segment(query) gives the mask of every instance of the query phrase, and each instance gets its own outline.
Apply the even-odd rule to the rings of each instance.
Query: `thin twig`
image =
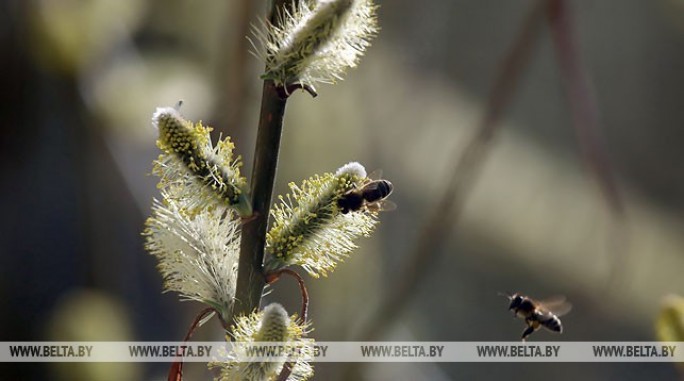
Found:
[[[207,317],[210,313],[216,313],[219,317],[220,315],[213,307],[208,307],[201,311],[196,317],[190,327],[183,340],[183,342],[188,342],[198,327],[200,322]],[[170,381],[182,381],[183,377],[183,358],[181,357],[172,363],[170,368],[167,380]]]
[[[308,316],[309,295],[303,278],[298,273],[293,270],[285,268],[266,274],[266,282],[269,284],[273,284],[279,279],[282,274],[286,274],[292,277],[297,281],[299,286],[302,299],[301,313],[300,315],[302,323],[306,323]]]
[[[573,28],[572,16],[564,0],[555,0],[550,3],[547,15],[561,76],[567,95],[572,114],[574,128],[582,156],[596,179],[605,203],[612,217],[613,229],[610,234],[610,250],[613,257],[613,264],[609,280],[614,281],[617,274],[618,264],[618,256],[626,255],[627,249],[626,218],[624,204],[618,187],[614,179],[609,160],[605,152],[605,145],[602,141],[599,132],[601,126],[599,110],[591,82],[582,63],[577,41],[577,36]]]
[[[282,274],[287,274],[294,278],[299,284],[302,301],[301,312],[300,317],[302,324],[306,324],[308,316],[309,295],[303,278],[296,272],[290,269],[285,268],[277,271],[266,274],[266,281],[268,284],[272,284],[279,280]],[[291,374],[294,364],[291,362],[286,362],[277,379],[279,381],[286,381]]]
[[[362,341],[373,341],[378,339],[392,324],[412,299],[420,282],[429,272],[447,232],[457,221],[465,201],[489,151],[490,145],[499,127],[499,120],[505,108],[509,104],[523,71],[527,66],[544,18],[544,10],[547,0],[539,0],[531,9],[523,21],[521,28],[501,64],[496,78],[489,95],[484,115],[477,127],[475,133],[462,153],[454,152],[456,165],[445,191],[420,231],[418,239],[409,253],[402,272],[392,278],[396,283],[386,287],[388,295],[383,298],[358,337]],[[349,364],[344,379],[359,379],[360,364]]]
[[[279,88],[281,95],[281,97],[286,98],[290,96],[293,92],[299,89],[308,93],[313,98],[317,97],[318,94],[314,87],[308,84],[296,83],[292,83],[294,84],[289,84],[284,87]]]
[[[387,287],[390,294],[385,297],[361,333],[360,340],[369,341],[379,338],[410,300],[417,290],[417,286],[431,268],[430,264],[434,262],[447,231],[457,221],[469,191],[479,173],[490,147],[491,142],[500,125],[499,120],[504,110],[509,103],[523,71],[527,66],[544,17],[544,0],[535,4],[524,20],[522,26],[501,65],[488,99],[485,113],[474,135],[462,153],[457,153],[456,164],[446,190],[430,215],[409,255],[402,272],[393,278],[397,283]]]

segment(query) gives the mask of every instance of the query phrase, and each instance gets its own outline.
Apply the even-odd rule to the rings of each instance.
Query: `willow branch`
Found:
[[[278,161],[285,109],[287,98],[281,95],[281,90],[270,80],[265,80],[263,86],[261,107],[251,181],[251,201],[254,214],[254,218],[247,220],[243,226],[241,241],[235,303],[233,309],[233,316],[247,315],[258,307],[266,284],[263,271],[263,262],[266,239],[266,232],[273,189]],[[269,17],[271,23],[278,23],[277,11],[290,1],[286,0],[275,0]]]
[[[276,381],[287,381],[293,369],[294,364],[290,362],[286,362],[283,368]]]
[[[281,97],[275,85],[271,80],[264,81],[261,109],[253,167],[251,186],[252,206],[255,217],[243,224],[240,252],[235,305],[233,311],[233,316],[246,315],[258,307],[265,285],[266,285],[262,268],[266,241],[266,234],[269,212],[279,153],[286,99]]]

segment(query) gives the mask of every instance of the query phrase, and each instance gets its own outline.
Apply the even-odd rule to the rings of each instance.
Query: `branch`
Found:
[[[251,201],[255,218],[245,221],[242,231],[236,292],[232,316],[247,315],[258,307],[266,284],[263,271],[263,261],[269,212],[278,161],[284,114],[287,98],[282,96],[282,91],[270,80],[265,80],[263,86],[261,107],[251,181]],[[277,10],[288,4],[293,4],[292,0],[275,0],[273,4],[269,17],[271,23],[276,24],[280,22]]]
[[[245,315],[250,313],[259,306],[263,290],[266,285],[262,268],[269,212],[279,153],[285,107],[287,98],[282,98],[278,90],[272,81],[268,80],[264,82],[260,118],[256,144],[251,185],[252,206],[254,213],[254,218],[246,222],[243,226],[241,241],[235,304],[233,311],[233,316]]]
[[[565,0],[555,0],[550,3],[547,15],[563,84],[565,88],[573,119],[573,125],[582,157],[589,167],[599,186],[604,201],[612,217],[613,223],[611,235],[611,245],[610,250],[613,257],[613,266],[609,280],[615,280],[619,254],[624,256],[627,251],[626,218],[623,200],[613,176],[608,157],[605,153],[605,145],[602,141],[599,132],[601,126],[599,110],[591,82],[582,64],[570,11]]]
[[[290,362],[286,362],[288,363],[285,363],[281,372],[276,380],[277,381],[287,381],[287,380],[291,374],[294,364]]]

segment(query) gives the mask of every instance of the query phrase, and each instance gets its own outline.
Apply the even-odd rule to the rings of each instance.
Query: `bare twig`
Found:
[[[612,217],[613,228],[610,234],[610,250],[613,257],[613,264],[609,280],[614,282],[617,274],[618,264],[618,256],[626,254],[628,246],[626,230],[627,226],[624,205],[621,195],[614,179],[609,160],[605,152],[605,145],[602,141],[599,132],[601,126],[599,110],[591,82],[582,63],[576,35],[573,26],[572,16],[564,0],[552,0],[549,6],[547,14],[560,71],[570,107],[572,112],[573,124],[581,154],[595,177],[606,205]]]
[[[302,323],[306,323],[308,316],[309,295],[308,294],[307,288],[303,279],[298,273],[293,270],[285,268],[266,274],[266,282],[269,284],[273,284],[279,279],[282,274],[286,274],[292,277],[297,281],[299,286],[302,299],[301,313],[300,316]]]
[[[200,322],[207,317],[210,313],[215,313],[220,316],[213,307],[208,307],[200,312],[196,317],[185,336],[183,341],[188,342],[198,327]],[[182,356],[172,363],[168,376],[167,381],[182,381],[183,377],[183,361]]]
[[[293,92],[299,89],[308,93],[314,98],[318,96],[318,94],[313,86],[307,84],[297,83],[293,83],[279,89],[281,93],[281,97],[286,98],[290,96]]]
[[[518,34],[501,65],[488,99],[485,113],[474,135],[462,153],[456,153],[456,165],[450,177],[449,184],[424,225],[416,242],[408,256],[402,272],[394,278],[398,283],[386,288],[390,294],[385,297],[361,333],[360,340],[369,341],[379,338],[410,300],[415,293],[418,284],[431,268],[430,263],[434,263],[435,257],[439,252],[439,247],[447,230],[451,228],[460,215],[465,200],[484,162],[492,140],[499,126],[499,120],[504,110],[509,103],[522,73],[528,62],[544,16],[545,1],[541,1],[534,5],[526,17]]]
[[[298,273],[290,269],[285,268],[277,271],[266,274],[266,281],[268,284],[272,284],[279,280],[282,274],[286,274],[292,276],[298,282],[302,299],[302,304],[300,317],[302,324],[306,324],[308,313],[309,296],[304,280]],[[294,364],[291,362],[286,362],[277,379],[279,381],[286,381],[291,374]]]

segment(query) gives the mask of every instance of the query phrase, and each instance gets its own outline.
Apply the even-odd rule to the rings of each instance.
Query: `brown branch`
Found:
[[[601,126],[599,109],[590,79],[582,63],[576,33],[573,29],[573,21],[565,0],[552,0],[549,6],[547,15],[562,81],[565,88],[572,115],[573,125],[582,156],[598,184],[604,201],[612,217],[613,229],[610,234],[610,248],[613,258],[613,265],[609,281],[614,281],[618,267],[618,256],[626,254],[628,247],[626,229],[626,219],[624,205],[619,189],[614,179],[609,160],[606,154],[605,145],[601,139],[599,132]]]
[[[287,380],[291,374],[294,364],[290,362],[286,362],[288,363],[285,363],[282,370],[277,379],[277,381],[287,381]]]
[[[233,316],[246,315],[250,313],[259,306],[265,283],[263,271],[263,260],[269,211],[278,160],[284,113],[287,99],[280,96],[278,90],[272,81],[268,80],[264,82],[261,112],[257,137],[253,168],[251,193],[254,218],[243,225],[241,241],[235,304],[233,310]]]
[[[258,308],[264,288],[266,284],[263,271],[263,261],[269,212],[278,161],[286,102],[288,98],[281,96],[282,92],[271,80],[265,80],[263,86],[261,107],[251,181],[251,199],[254,218],[243,223],[240,251],[235,303],[232,312],[232,316],[246,315]],[[271,23],[276,24],[280,22],[277,10],[288,4],[293,4],[293,0],[275,0],[269,16]]]

